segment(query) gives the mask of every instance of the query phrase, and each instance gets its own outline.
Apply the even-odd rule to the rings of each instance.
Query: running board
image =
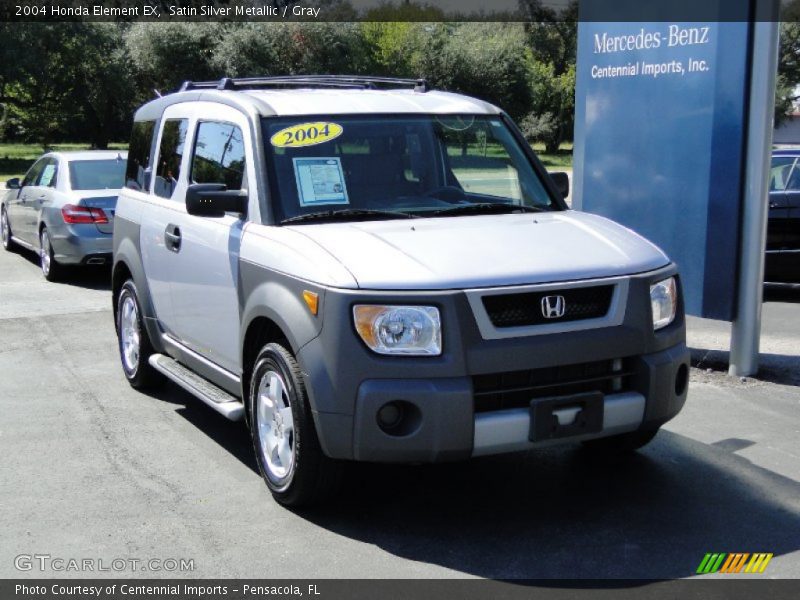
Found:
[[[243,419],[244,407],[242,402],[222,389],[182,365],[170,357],[160,354],[152,354],[148,361],[151,366],[178,385],[230,420],[237,421]]]

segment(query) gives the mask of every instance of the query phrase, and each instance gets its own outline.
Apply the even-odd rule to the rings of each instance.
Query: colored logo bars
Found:
[[[720,573],[733,574],[742,572],[747,573],[763,573],[767,566],[773,556],[773,553],[706,553],[703,559],[697,569],[696,573],[701,574]]]

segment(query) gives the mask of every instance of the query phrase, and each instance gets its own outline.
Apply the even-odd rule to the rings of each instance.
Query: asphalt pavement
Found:
[[[774,296],[764,305],[764,376],[742,381],[724,374],[725,324],[691,319],[689,335],[696,361],[686,408],[645,450],[626,458],[602,462],[575,445],[446,465],[410,467],[363,465],[351,469],[343,495],[327,507],[294,512],[276,505],[258,475],[245,426],[229,422],[171,384],[153,395],[130,389],[119,368],[106,269],[76,275],[69,283],[51,284],[43,281],[32,253],[0,253],[0,577],[162,576],[272,578],[676,578],[691,577],[706,552],[774,552],[765,574],[736,576],[800,578],[800,294]],[[153,570],[145,564],[101,572],[18,569],[20,555],[92,561],[95,569],[114,561],[187,560],[194,568],[181,571]]]

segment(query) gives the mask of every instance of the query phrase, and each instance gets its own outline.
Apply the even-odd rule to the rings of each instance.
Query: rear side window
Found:
[[[189,121],[185,119],[170,119],[164,122],[158,156],[158,162],[154,187],[154,192],[161,197],[170,198],[176,186],[180,173],[180,168],[184,151],[184,145]]]
[[[242,189],[245,165],[245,152],[242,132],[240,128],[229,123],[213,122],[201,122],[198,126],[192,163],[191,179],[195,183],[222,183],[226,185],[228,190],[238,190]]]
[[[140,121],[134,123],[129,149],[125,180],[125,187],[140,191],[147,191],[148,183],[145,179],[145,171],[150,167],[152,140],[155,127],[155,121]]]
[[[55,187],[57,182],[57,171],[58,161],[54,158],[49,158],[40,175],[36,185],[43,187]]]

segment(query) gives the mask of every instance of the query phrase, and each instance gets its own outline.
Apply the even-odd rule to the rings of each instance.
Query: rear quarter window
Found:
[[[165,198],[171,198],[179,179],[188,125],[188,119],[170,119],[165,122],[162,130],[154,188],[155,194]]]
[[[134,123],[129,148],[125,179],[125,187],[139,191],[146,191],[149,183],[144,175],[150,166],[153,137],[155,129],[155,121],[140,121]]]

